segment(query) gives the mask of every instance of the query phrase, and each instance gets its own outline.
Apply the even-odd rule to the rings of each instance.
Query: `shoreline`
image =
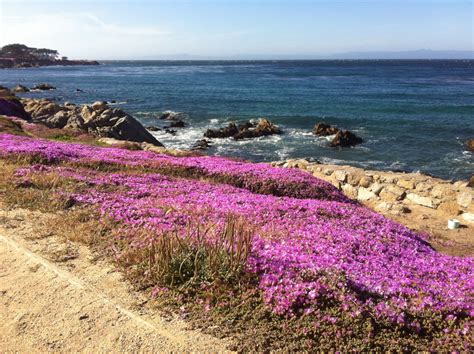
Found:
[[[474,255],[474,180],[468,181],[452,181],[439,178],[420,173],[411,173],[365,169],[346,165],[335,165],[315,163],[302,159],[291,159],[271,163],[272,166],[284,168],[297,168],[309,172],[314,176],[332,184],[350,198],[358,201],[369,208],[406,226],[413,230],[424,233],[429,234],[429,242],[440,251],[455,255]],[[447,228],[448,219],[458,219],[461,224],[460,228],[453,230]]]
[[[30,68],[34,68],[48,66],[71,66],[94,65],[100,65],[99,61],[91,60],[38,60],[10,58],[0,58],[0,69],[7,69]]]

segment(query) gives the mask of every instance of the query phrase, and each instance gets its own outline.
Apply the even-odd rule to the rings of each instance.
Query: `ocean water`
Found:
[[[474,172],[474,154],[467,151],[463,143],[474,136],[474,61],[325,61],[108,61],[99,66],[69,67],[49,67],[0,71],[0,85],[13,86],[19,83],[29,86],[43,81],[58,86],[56,91],[23,94],[27,97],[48,97],[63,102],[87,103],[99,100],[112,101],[147,125],[163,124],[157,118],[162,111],[171,110],[188,114],[188,127],[177,130],[176,137],[163,132],[154,133],[167,147],[187,148],[203,136],[204,130],[226,125],[230,122],[266,117],[282,127],[284,135],[240,141],[230,139],[214,140],[209,154],[236,156],[255,161],[269,161],[293,158],[308,158],[328,163],[345,164],[375,169],[420,171],[445,178],[457,179],[470,177]],[[354,132],[364,139],[364,143],[354,148],[330,148],[327,139],[315,137],[311,132],[314,125],[323,121]]]

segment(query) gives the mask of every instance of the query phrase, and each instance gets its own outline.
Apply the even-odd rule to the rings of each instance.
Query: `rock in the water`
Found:
[[[11,116],[23,119],[29,121],[31,120],[31,116],[26,112],[21,102],[14,96],[8,97],[0,97],[0,115]]]
[[[341,130],[326,123],[318,123],[313,129],[313,134],[320,136],[327,136],[336,135],[333,139],[330,144],[331,147],[348,147],[356,145],[362,143],[363,139],[357,136],[353,133],[349,131],[345,130]]]
[[[220,129],[208,129],[203,135],[207,138],[225,138],[232,137],[237,134],[239,133],[239,129],[237,127],[235,123],[230,123],[228,126]]]
[[[250,122],[246,122],[238,126],[234,123],[231,123],[226,127],[219,129],[209,129],[205,132],[204,136],[208,138],[227,138],[231,137],[237,140],[248,138],[253,138],[277,134],[281,134],[282,133],[278,126],[277,126],[265,118],[260,118],[257,124]]]
[[[18,93],[23,93],[31,91],[25,86],[19,84],[14,88],[12,90],[13,92]]]
[[[162,129],[156,126],[148,126],[146,129],[150,131],[154,131],[153,132],[157,131],[161,131]]]
[[[471,140],[468,140],[465,144],[468,150],[473,151],[474,151],[474,139],[469,139]]]
[[[282,133],[278,126],[277,126],[265,118],[261,118],[258,122],[256,126],[252,127],[248,127],[246,126],[237,133],[233,138],[237,140],[248,138],[254,138],[264,136],[274,135]]]
[[[195,143],[191,148],[191,150],[205,150],[209,148],[210,146],[209,141],[205,139],[203,139],[195,142]]]
[[[168,128],[181,128],[186,126],[186,123],[183,121],[179,119],[178,120],[174,120],[169,123]]]
[[[314,126],[313,131],[314,134],[320,136],[328,136],[337,134],[338,131],[339,133],[339,129],[330,125],[326,123],[319,123]]]
[[[339,131],[331,142],[329,146],[336,147],[348,147],[353,146],[359,144],[363,142],[362,138],[359,137],[349,131]]]
[[[40,83],[42,84],[38,84],[32,87],[32,90],[42,90],[40,91],[54,90],[57,88],[49,84],[45,83]]]
[[[168,111],[164,111],[159,117],[160,120],[182,120],[187,118],[187,115],[184,113],[180,112]]]

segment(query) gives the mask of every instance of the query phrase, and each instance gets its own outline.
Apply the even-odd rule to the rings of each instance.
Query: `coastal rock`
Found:
[[[357,199],[360,201],[366,201],[377,197],[375,193],[371,192],[370,190],[363,187],[360,187],[358,191]]]
[[[187,116],[185,113],[179,112],[169,111],[169,110],[161,113],[161,114],[158,118],[161,120],[182,120],[187,118]]]
[[[161,131],[162,129],[156,126],[148,126],[146,129],[150,131],[156,132],[157,131]]]
[[[468,191],[460,193],[457,197],[457,204],[465,208],[468,208],[473,202],[474,197],[473,192],[469,191]]]
[[[349,184],[344,184],[343,186],[342,184],[341,190],[343,191],[345,195],[352,199],[357,199],[358,195],[358,189],[353,186]]]
[[[208,149],[211,145],[210,145],[208,140],[204,139],[203,139],[196,141],[191,148],[191,150],[204,150]]]
[[[208,129],[203,135],[207,138],[225,138],[232,137],[237,134],[238,134],[239,131],[235,123],[228,123],[230,124],[226,127],[219,129]]]
[[[462,216],[462,218],[466,221],[470,223],[474,223],[474,213],[463,213]]]
[[[330,144],[331,147],[347,147],[354,146],[363,142],[363,139],[357,136],[353,133],[349,131],[345,130],[341,130],[326,123],[317,123],[313,129],[313,134],[320,136],[328,136],[335,135]]]
[[[314,126],[313,131],[314,134],[320,136],[328,136],[337,134],[339,131],[339,129],[330,125],[326,123],[319,123]]]
[[[0,97],[0,115],[11,116],[23,119],[29,121],[31,120],[31,116],[26,112],[21,102],[15,97],[11,96],[12,97]]]
[[[42,84],[38,84],[32,87],[32,90],[38,90],[43,91],[54,90],[57,88],[49,84],[45,83],[40,83]]]
[[[382,200],[393,202],[403,200],[406,194],[405,190],[395,185],[388,185],[380,192],[380,196]]]
[[[278,134],[282,133],[278,126],[277,126],[265,118],[260,118],[256,126],[247,126],[249,125],[240,126],[239,132],[233,137],[235,140],[239,140],[247,138],[253,138]]]
[[[137,120],[118,108],[111,109],[103,102],[96,102],[91,105],[77,106],[73,105],[61,106],[49,100],[43,99],[38,100],[28,99],[23,99],[23,103],[26,111],[32,116],[34,122],[42,123],[52,128],[65,128],[83,131],[99,137],[104,137],[135,142],[146,142],[158,146],[162,146]]]
[[[186,123],[183,121],[179,119],[171,121],[167,128],[181,128],[186,126]]]
[[[438,210],[448,216],[456,216],[460,214],[462,212],[461,211],[458,204],[456,202],[452,201],[445,201],[447,202],[443,202],[438,206]]]
[[[338,170],[334,172],[334,176],[336,180],[343,182],[345,182],[347,178],[347,172],[340,170]]]
[[[31,91],[25,86],[19,84],[14,88],[12,90],[13,92],[18,93],[23,93]]]
[[[363,142],[362,138],[359,137],[349,131],[339,131],[331,142],[330,145],[332,147],[347,147],[354,146]]]
[[[253,138],[277,134],[281,134],[282,133],[278,126],[277,126],[265,118],[260,118],[257,124],[250,122],[246,122],[238,126],[234,123],[231,123],[226,127],[219,129],[209,129],[203,134],[207,138],[227,138],[231,137],[238,140],[249,138]]]
[[[414,193],[408,193],[406,197],[406,199],[412,202],[413,203],[423,206],[435,209],[439,203],[435,200],[433,198],[425,197],[419,195]]]
[[[408,180],[402,179],[397,181],[397,185],[403,188],[408,189],[415,189],[415,182],[412,180]]]
[[[469,139],[471,140],[468,140],[465,144],[468,150],[473,151],[474,151],[474,139]]]
[[[366,188],[370,187],[370,186],[374,181],[373,177],[369,176],[364,176],[360,179],[359,184],[360,186]]]

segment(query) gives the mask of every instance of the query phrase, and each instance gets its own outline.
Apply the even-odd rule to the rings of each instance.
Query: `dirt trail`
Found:
[[[48,216],[40,213],[18,210],[7,212],[0,208],[0,352],[12,351],[25,352],[64,351],[128,351],[225,351],[229,343],[186,328],[185,323],[177,318],[163,318],[147,307],[148,299],[132,290],[113,267],[104,261],[97,260],[87,247],[57,239],[53,235],[43,234],[36,228]]]

